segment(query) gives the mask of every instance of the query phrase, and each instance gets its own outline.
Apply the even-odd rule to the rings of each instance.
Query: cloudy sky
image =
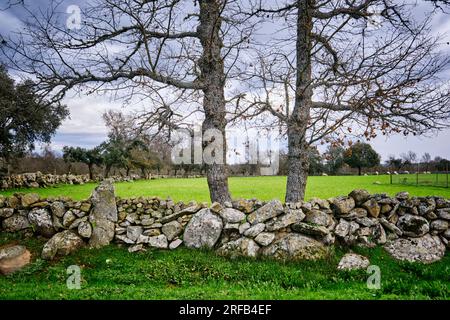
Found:
[[[72,96],[67,97],[64,102],[70,109],[71,114],[70,119],[66,120],[59,129],[51,144],[53,149],[57,150],[61,150],[64,145],[92,147],[105,140],[107,131],[102,120],[101,116],[106,110],[113,109],[120,110],[122,107],[122,101],[115,101],[110,97],[92,95],[88,96]],[[389,154],[397,155],[412,150],[421,155],[426,152],[430,153],[432,157],[439,156],[450,158],[450,129],[436,133],[431,133],[425,137],[405,137],[401,135],[387,137],[381,136],[370,142],[385,160]],[[21,26],[21,20],[25,16],[22,8],[18,7],[4,11],[0,11],[0,35],[7,35]],[[441,13],[434,18],[433,23],[434,32],[446,35],[446,41],[450,41],[450,14],[445,15]],[[49,0],[25,0],[34,8],[44,8]],[[85,0],[73,0],[71,1],[64,1],[69,5],[83,2]],[[0,0],[0,8],[4,8],[7,0]],[[418,10],[418,15],[427,10]],[[135,108],[141,108],[140,104],[135,106]],[[123,109],[126,113],[128,109]],[[450,46],[448,49],[450,55]]]

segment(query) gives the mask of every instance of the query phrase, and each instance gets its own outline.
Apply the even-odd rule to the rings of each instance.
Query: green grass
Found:
[[[306,195],[307,199],[314,197],[327,198],[339,195],[345,195],[357,188],[363,188],[373,193],[387,193],[391,195],[401,191],[407,191],[416,196],[439,195],[450,199],[450,188],[426,186],[402,185],[391,185],[387,175],[381,176],[311,176],[308,180]],[[169,196],[175,201],[181,200],[185,201],[196,200],[200,202],[209,201],[209,195],[206,178],[186,179],[172,179],[143,180],[132,182],[115,183],[117,195],[123,198],[141,196],[158,196],[164,198]],[[233,198],[257,198],[263,200],[269,200],[277,198],[283,201],[285,192],[286,177],[278,176],[268,176],[264,177],[229,177],[229,184]],[[35,189],[19,189],[0,192],[0,194],[9,195],[15,192],[39,192],[43,197],[65,195],[77,200],[88,198],[95,186],[92,182],[84,185],[63,185],[54,187]],[[378,181],[382,184],[373,184]]]
[[[184,248],[173,251],[149,251],[141,253],[129,253],[126,249],[111,245],[100,250],[83,249],[74,254],[52,262],[43,261],[38,258],[43,242],[35,239],[23,240],[17,235],[4,235],[0,236],[0,244],[14,241],[25,244],[32,250],[33,262],[22,270],[12,275],[0,277],[0,299],[450,299],[450,255],[448,254],[439,262],[429,265],[423,265],[393,261],[381,248],[367,250],[355,250],[369,257],[372,264],[381,267],[381,290],[367,289],[366,282],[369,275],[365,270],[346,272],[335,270],[339,259],[344,253],[343,249],[336,249],[336,253],[327,260],[283,263],[242,258],[233,260],[217,256],[213,252],[201,251],[194,251]],[[77,265],[81,267],[82,282],[80,290],[69,290],[66,285],[67,275],[66,270],[69,265]]]

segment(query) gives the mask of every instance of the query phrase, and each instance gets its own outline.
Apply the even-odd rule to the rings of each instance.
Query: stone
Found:
[[[442,209],[438,209],[437,212],[437,216],[442,219],[449,220],[450,220],[450,208],[446,208]]]
[[[314,209],[306,213],[306,218],[305,216],[304,222],[321,226],[327,226],[329,225],[331,220],[331,216],[321,211]]]
[[[399,260],[405,260],[411,262],[431,263],[440,260],[445,254],[445,245],[441,241],[439,237],[428,234],[425,235],[417,238],[400,238],[387,243],[384,247],[390,255]]]
[[[125,236],[127,235],[120,235],[116,234],[115,237],[115,239],[123,242],[127,244],[134,244],[135,242],[130,239]]]
[[[366,227],[371,227],[378,224],[378,223],[377,219],[365,217],[361,218],[357,218],[355,221],[359,224]]]
[[[118,222],[118,214],[114,191],[114,187],[111,180],[104,180],[93,192],[90,199],[92,204],[92,209],[89,218],[93,228],[91,237],[89,241],[89,245],[94,248],[99,248],[109,244],[113,240],[114,236],[115,222]]]
[[[7,218],[11,217],[14,213],[14,209],[12,208],[4,208],[0,209],[0,218]]]
[[[372,232],[377,244],[379,244],[381,245],[386,243],[387,241],[387,236],[385,231],[382,225],[381,224],[377,224],[377,225],[373,227],[373,231]]]
[[[250,223],[246,222],[241,224],[240,223],[239,229],[239,233],[242,234],[251,227]]]
[[[379,216],[381,209],[376,200],[372,198],[368,200],[362,204],[362,207],[367,210],[369,216],[376,218]]]
[[[69,254],[77,250],[83,246],[83,240],[71,230],[66,230],[56,234],[44,245],[41,256],[45,260],[53,260],[57,256],[64,256]]]
[[[363,208],[359,208],[359,207],[351,210],[347,215],[343,215],[344,218],[348,220],[352,220],[362,218],[367,217],[367,210]]]
[[[339,237],[343,238],[347,236],[349,233],[350,227],[350,223],[344,219],[341,218],[334,231],[334,234]]]
[[[213,202],[210,207],[210,210],[215,213],[219,213],[223,210],[223,206],[219,203],[217,202]]]
[[[239,228],[240,224],[238,223],[226,223],[224,227],[222,228],[225,230],[239,230]]]
[[[380,222],[385,228],[394,233],[398,236],[402,236],[403,234],[402,230],[400,230],[397,226],[392,223],[388,221],[384,218],[380,218]]]
[[[186,215],[191,215],[199,211],[201,206],[195,205],[192,206],[188,207],[180,211],[161,218],[160,221],[162,224],[167,223],[171,221],[175,220]]]
[[[302,221],[305,217],[305,215],[301,209],[287,209],[287,212],[272,219],[267,222],[266,223],[266,230],[269,231],[275,231],[289,226],[295,223]]]
[[[444,237],[448,239],[450,239],[450,229],[447,229],[443,234]]]
[[[14,215],[2,221],[2,227],[5,231],[10,232],[15,232],[29,228],[31,226],[27,218],[27,217],[17,214]]]
[[[167,237],[168,241],[171,241],[181,234],[183,230],[183,226],[178,222],[176,221],[172,221],[163,225],[161,230],[163,234]]]
[[[252,202],[245,199],[239,199],[237,200],[232,202],[233,208],[234,208],[245,213],[249,213],[253,211],[253,204]]]
[[[260,248],[256,242],[252,239],[243,237],[236,240],[228,242],[222,246],[217,250],[217,254],[233,258],[242,256],[255,258],[258,254]]]
[[[133,241],[136,242],[139,237],[143,232],[143,230],[142,226],[128,226],[127,229],[127,238],[128,238]]]
[[[190,248],[211,248],[215,245],[219,238],[223,227],[223,223],[220,217],[213,213],[209,209],[205,208],[193,215],[193,216],[187,225],[185,229],[183,238],[186,246]]]
[[[179,247],[183,242],[181,239],[176,239],[172,241],[169,245],[169,249],[172,250],[173,250]]]
[[[246,216],[244,213],[238,210],[231,208],[224,208],[219,214],[226,223],[239,223],[245,220]]]
[[[423,217],[409,214],[405,214],[398,219],[397,225],[402,231],[404,235],[411,237],[420,237],[428,233],[429,229],[429,225],[427,220]]]
[[[306,223],[301,222],[299,223],[293,224],[291,227],[293,231],[304,234],[309,235],[323,237],[329,234],[329,230],[326,227],[317,225],[313,225]]]
[[[90,238],[92,234],[92,228],[91,224],[87,221],[82,221],[78,226],[78,233],[81,237],[86,238]]]
[[[153,228],[151,229],[147,229],[143,231],[143,235],[148,236],[157,236],[161,234],[161,233],[160,229]]]
[[[349,196],[353,198],[355,202],[356,205],[359,206],[365,202],[369,199],[370,195],[368,191],[364,189],[356,189],[351,192],[350,192]]]
[[[12,208],[14,209],[18,209],[21,203],[18,197],[14,196],[10,196],[6,199],[5,204],[6,202],[6,207]]]
[[[150,237],[148,241],[149,246],[152,247],[160,249],[167,249],[168,247],[168,241],[166,236],[164,235],[157,235],[159,236]]]
[[[430,229],[435,231],[439,233],[442,232],[446,231],[449,227],[449,225],[448,221],[439,219],[432,221],[430,225]]]
[[[31,254],[24,246],[20,245],[6,245],[1,247],[0,248],[0,273],[4,275],[11,274],[21,269],[30,263],[31,258]]]
[[[345,215],[349,213],[355,206],[355,200],[351,197],[337,197],[332,200],[331,207],[338,215]]]
[[[337,269],[342,270],[353,270],[366,269],[369,267],[370,263],[369,259],[361,255],[353,253],[346,253],[341,259],[338,265]]]
[[[57,201],[50,204],[50,209],[54,215],[60,218],[62,218],[64,215],[66,211],[65,212],[65,207],[63,203],[59,201]]]
[[[409,197],[409,192],[403,191],[405,192],[401,192],[397,193],[395,197],[397,198],[395,199],[402,200],[407,200]]]
[[[64,227],[69,228],[76,219],[77,218],[75,214],[70,210],[66,212],[63,217],[63,221],[62,223]]]
[[[34,209],[28,213],[28,219],[30,223],[36,231],[45,237],[50,237],[54,235],[55,234],[55,230],[53,226],[52,218],[49,212],[45,209]]]
[[[275,234],[270,232],[262,232],[259,234],[254,238],[255,242],[262,246],[267,246],[271,243],[272,243],[275,238]]]
[[[145,250],[144,249],[142,244],[135,244],[137,245],[133,245],[128,248],[128,252],[132,253],[137,252]]]
[[[21,203],[22,207],[26,208],[33,204],[37,202],[39,202],[40,198],[39,194],[35,193],[30,193],[23,195],[21,198]]]
[[[267,247],[262,248],[260,252],[264,256],[280,260],[315,260],[324,258],[328,255],[328,251],[322,243],[316,240],[306,236],[295,233],[291,233],[275,241]]]
[[[283,206],[281,202],[278,200],[273,200],[268,203],[247,216],[247,221],[251,224],[253,225],[264,222],[269,219],[277,216],[284,212]]]
[[[265,230],[265,226],[266,227],[264,223],[259,223],[251,227],[244,232],[244,236],[251,238],[253,238]]]

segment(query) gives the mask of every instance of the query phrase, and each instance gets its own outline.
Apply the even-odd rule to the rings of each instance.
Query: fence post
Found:
[[[390,173],[389,177],[390,175],[390,183],[392,186],[392,173]]]
[[[416,186],[420,185],[419,184],[419,163],[417,164],[416,175]]]
[[[446,186],[448,189],[449,185],[449,174],[448,167],[448,163],[446,163]]]

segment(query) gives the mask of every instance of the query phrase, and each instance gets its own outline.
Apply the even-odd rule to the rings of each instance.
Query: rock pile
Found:
[[[34,188],[45,187],[58,184],[73,184],[78,185],[83,184],[90,181],[88,175],[76,175],[66,174],[62,175],[44,174],[38,171],[34,173],[27,173],[11,175],[7,176],[0,180],[0,189],[25,188]]]
[[[190,202],[186,203],[152,197],[144,197],[125,199],[116,199],[111,181],[105,181],[93,193],[90,199],[83,201],[73,201],[63,197],[42,199],[36,194],[18,194],[8,197],[0,197],[0,219],[2,231],[35,233],[52,239],[45,246],[42,256],[47,259],[66,254],[84,245],[100,247],[112,241],[128,245],[131,252],[139,251],[149,247],[174,250],[181,245],[191,248],[207,248],[216,250],[218,254],[233,257],[243,256],[254,257],[266,257],[284,260],[319,259],[329,255],[331,245],[374,247],[381,244],[396,259],[429,263],[441,259],[449,245],[450,235],[450,200],[439,197],[411,197],[405,191],[391,198],[385,194],[370,194],[364,190],[354,190],[349,195],[325,200],[314,198],[307,202],[285,203],[275,200],[268,202],[241,199],[222,204],[214,203],[209,206],[205,203]],[[354,264],[355,257],[351,256],[343,264],[345,268]]]

